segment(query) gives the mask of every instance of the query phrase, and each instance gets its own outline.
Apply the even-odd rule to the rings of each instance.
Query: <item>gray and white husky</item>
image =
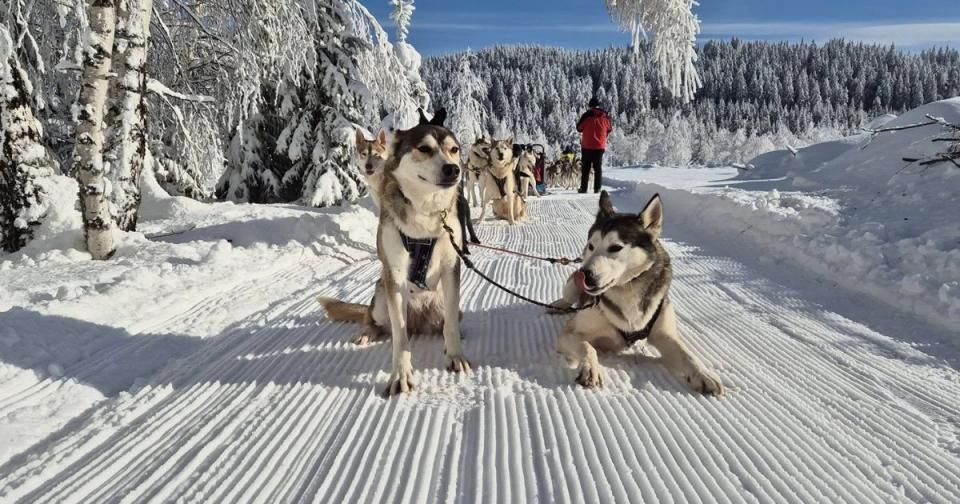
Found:
[[[559,308],[568,308],[577,302],[581,306],[593,304],[591,308],[580,311],[567,323],[558,343],[558,349],[570,362],[580,364],[576,382],[587,388],[603,385],[603,376],[596,351],[620,352],[643,339],[659,351],[662,361],[673,374],[696,390],[709,395],[722,395],[724,389],[718,376],[709,370],[685,345],[677,329],[676,316],[669,295],[672,273],[671,259],[659,240],[663,221],[663,210],[660,196],[655,194],[640,214],[616,213],[607,191],[602,191],[599,211],[588,235],[588,241],[582,256],[583,266],[571,276],[564,289],[564,297],[553,305]]]
[[[351,304],[328,298],[320,298],[330,320],[362,323],[366,325],[360,339],[376,339],[387,333],[392,339],[392,373],[385,394],[392,395],[413,390],[414,384],[409,335],[442,333],[449,370],[457,372],[469,371],[471,366],[462,351],[460,328],[460,260],[442,224],[445,220],[458,247],[463,247],[463,232],[457,224],[458,189],[461,176],[460,147],[452,132],[441,126],[442,118],[395,134],[390,143],[381,181],[380,216],[377,237],[378,256],[382,265],[381,276],[376,285],[374,296],[369,305]]]
[[[358,169],[363,175],[372,198],[378,209],[380,205],[380,187],[383,174],[383,170],[387,157],[387,136],[383,128],[379,130],[374,140],[367,140],[365,133],[359,128],[355,128],[355,162]]]

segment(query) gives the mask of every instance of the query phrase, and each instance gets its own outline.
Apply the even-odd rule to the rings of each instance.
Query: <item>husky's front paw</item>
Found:
[[[709,396],[722,396],[725,391],[720,379],[717,375],[709,371],[703,370],[695,370],[686,375],[686,381],[693,389]]]
[[[580,368],[576,381],[580,385],[589,389],[599,387],[603,385],[603,376],[599,365],[595,364],[584,363]]]
[[[456,355],[454,356],[449,356],[447,370],[449,371],[458,373],[471,371],[471,364],[466,358],[461,355]]]
[[[407,393],[413,391],[415,387],[415,383],[413,377],[413,369],[411,368],[401,367],[394,370],[390,377],[390,381],[385,390],[383,395],[387,397],[393,396],[402,393]]]
[[[357,334],[351,338],[351,343],[356,345],[361,346],[369,344],[372,340],[367,331],[364,331]]]

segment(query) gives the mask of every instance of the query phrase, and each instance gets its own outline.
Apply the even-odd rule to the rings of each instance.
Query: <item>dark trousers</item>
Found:
[[[604,152],[603,150],[586,149],[582,149],[581,153],[582,159],[582,172],[581,183],[579,192],[586,194],[591,168],[594,176],[594,192],[599,193],[601,189],[602,159]]]

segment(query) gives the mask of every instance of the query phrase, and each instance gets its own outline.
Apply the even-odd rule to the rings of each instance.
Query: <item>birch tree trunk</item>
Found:
[[[103,122],[115,28],[115,8],[112,0],[92,0],[88,9],[89,29],[84,43],[82,83],[78,104],[78,116],[77,137],[74,158],[75,168],[80,184],[79,192],[87,249],[95,259],[108,259],[115,251],[112,230],[112,222],[106,197],[107,187],[104,176],[103,149],[104,139]]]
[[[0,249],[11,252],[21,249],[33,235],[33,228],[41,222],[49,207],[47,184],[57,169],[57,164],[43,143],[41,126],[33,112],[31,98],[32,87],[27,75],[19,64],[13,39],[5,27],[0,26],[0,147],[0,231]]]
[[[117,4],[117,24],[113,47],[112,69],[116,76],[111,81],[107,122],[107,150],[104,160],[110,164],[106,174],[112,186],[110,197],[112,214],[118,227],[126,231],[135,231],[141,197],[141,186],[146,147],[145,106],[146,77],[145,72],[146,53],[149,40],[152,0],[119,0]]]

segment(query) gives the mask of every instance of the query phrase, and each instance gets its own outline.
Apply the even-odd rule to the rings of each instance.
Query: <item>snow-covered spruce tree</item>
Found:
[[[311,86],[306,91],[303,106],[287,127],[296,130],[310,129],[310,135],[304,135],[302,139],[313,143],[309,146],[290,143],[287,153],[291,160],[308,152],[308,157],[298,159],[291,170],[295,173],[285,175],[283,182],[287,189],[299,187],[300,199],[304,204],[319,207],[333,206],[345,201],[354,201],[365,194],[365,186],[360,175],[352,166],[352,143],[353,125],[363,122],[363,91],[358,68],[358,54],[369,46],[354,32],[352,13],[347,2],[336,0],[319,0],[316,6],[316,65]]]
[[[698,3],[694,0],[605,0],[606,5],[612,16],[622,29],[631,31],[634,49],[639,50],[641,38],[647,30],[655,33],[653,44],[654,60],[658,67],[663,84],[673,96],[683,102],[691,101],[702,84],[696,67],[697,55],[695,44],[696,37],[700,31],[700,21],[693,12],[693,7]]]
[[[484,131],[485,112],[482,102],[486,95],[487,89],[483,82],[472,70],[473,53],[468,49],[460,58],[458,69],[451,84],[448,123],[462,145],[471,145]]]
[[[373,129],[384,122],[389,126],[408,127],[415,124],[417,107],[424,106],[429,99],[418,72],[409,73],[376,20],[361,4],[352,0],[310,0],[300,13],[309,32],[302,39],[311,43],[301,45],[307,53],[302,65],[288,67],[299,69],[281,79],[262,83],[256,97],[250,101],[242,126],[236,128],[227,157],[227,168],[217,186],[217,196],[239,201],[262,202],[295,201],[314,206],[329,206],[355,200],[364,194],[366,189],[352,162],[353,130],[357,124]],[[418,69],[419,56],[410,47]]]
[[[57,170],[56,163],[42,142],[42,127],[33,112],[31,95],[33,86],[18,61],[15,43],[6,27],[0,25],[0,146],[0,250],[11,252],[20,249],[32,236],[34,227],[40,223],[49,207],[46,184]]]
[[[115,26],[115,5],[111,0],[92,0],[87,11],[89,23],[85,37],[83,51],[82,87],[77,105],[77,122],[74,164],[80,187],[79,193],[87,248],[94,259],[107,259],[115,252],[112,231],[113,223],[107,198],[107,181],[104,176],[103,150],[104,138],[103,124],[105,104],[107,95]]]
[[[111,214],[119,228],[126,231],[135,230],[141,197],[141,182],[147,146],[145,113],[146,75],[145,71],[146,55],[150,32],[150,22],[153,0],[118,0],[111,70],[115,74],[111,80],[106,121],[107,132],[104,157],[106,172],[112,189],[109,195],[111,203]]]

